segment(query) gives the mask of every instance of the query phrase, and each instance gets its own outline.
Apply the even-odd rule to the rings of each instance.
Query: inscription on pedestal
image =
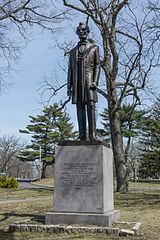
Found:
[[[64,164],[62,168],[61,179],[63,186],[68,188],[68,187],[72,188],[77,189],[77,190],[85,187],[88,188],[95,186],[96,178],[96,172],[94,168],[93,163],[86,162],[82,162],[80,163],[64,163]]]
[[[109,149],[102,145],[96,145],[86,146],[79,145],[81,146],[60,146],[58,150],[56,155],[55,170],[55,177],[54,200],[54,212],[91,213],[104,213],[113,210],[113,199],[112,176],[112,153],[111,149]]]

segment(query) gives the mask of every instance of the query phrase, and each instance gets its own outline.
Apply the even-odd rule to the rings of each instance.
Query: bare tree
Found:
[[[139,145],[138,147],[139,142],[137,143],[132,142],[131,145],[130,149],[129,150],[128,156],[128,160],[127,164],[130,172],[130,176],[135,180],[136,180],[138,176],[138,172],[139,162],[140,154]]]
[[[20,139],[14,136],[2,135],[4,136],[0,137],[0,172],[5,172],[8,176],[20,178],[18,177],[32,177],[32,168],[31,164],[27,164],[22,162],[18,157],[20,151],[24,148],[25,144],[23,143],[21,143]]]
[[[160,2],[157,0],[149,0],[149,9],[154,13],[152,23],[150,26],[150,27],[159,29],[160,27],[160,21],[159,23],[160,19]]]
[[[101,40],[102,46],[101,50],[102,54],[102,60],[101,65],[105,78],[109,115],[111,132],[112,144],[116,169],[117,185],[117,191],[127,191],[128,186],[127,183],[127,165],[125,160],[125,156],[122,137],[120,128],[119,111],[123,101],[129,101],[136,105],[141,103],[140,98],[141,91],[145,89],[151,69],[159,63],[159,50],[157,32],[153,29],[150,28],[153,18],[153,13],[148,7],[148,1],[145,1],[143,5],[139,1],[119,0],[111,0],[105,1],[101,0],[91,1],[78,0],[77,2],[70,0],[63,0],[64,5],[68,8],[85,15],[90,18],[92,22],[99,32],[99,37]]]
[[[37,26],[43,31],[47,30],[53,33],[58,29],[58,25],[60,21],[66,18],[67,11],[59,10],[54,5],[52,0],[11,0],[5,1],[7,0],[2,0],[0,4],[0,59],[1,57],[0,65],[0,87],[2,88],[3,85],[5,85],[5,77],[7,73],[11,70],[12,63],[18,59],[20,50],[24,44],[23,43],[27,43],[30,34],[28,30],[32,29],[32,27]]]
[[[71,9],[82,16],[86,15],[86,21],[88,21],[95,31],[94,37],[101,47],[101,63],[103,83],[103,89],[98,89],[99,93],[103,95],[107,100],[108,105],[112,144],[116,169],[117,185],[117,191],[128,191],[128,180],[127,165],[120,126],[119,111],[121,108],[123,103],[132,103],[133,109],[140,105],[143,94],[153,89],[150,83],[152,70],[155,67],[159,66],[159,55],[160,51],[159,40],[159,26],[157,20],[159,17],[159,8],[158,1],[150,1],[114,0],[110,0],[106,1],[100,0],[93,1],[89,0],[85,1],[81,0],[76,1],[72,0],[63,0],[64,5],[69,9]],[[48,79],[45,79],[43,88],[47,91],[51,93],[51,99],[58,91],[62,89],[63,85],[52,84]],[[62,103],[62,107],[70,100],[68,99]],[[68,45],[64,52],[68,52]]]

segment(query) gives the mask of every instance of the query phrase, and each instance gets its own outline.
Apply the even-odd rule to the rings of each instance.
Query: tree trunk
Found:
[[[135,181],[136,179],[136,169],[137,168],[133,167],[133,177]]]
[[[117,102],[116,90],[114,86],[114,82],[113,81],[109,81],[110,85],[108,83],[108,104],[109,116],[111,132],[111,136],[113,152],[114,159],[116,171],[117,187],[117,192],[127,192],[128,190],[128,178],[126,162],[124,149],[123,146],[123,141],[121,133],[121,129],[119,115],[118,107]]]
[[[46,177],[46,169],[47,165],[45,161],[43,161],[43,163],[41,175],[41,179],[47,178]]]
[[[111,128],[111,132],[112,144],[114,158],[116,171],[117,187],[117,192],[124,192],[128,191],[128,180],[126,163],[125,159],[125,155],[123,147],[123,141],[121,135],[120,128],[120,124],[118,115],[118,111],[116,114],[111,115],[110,124]]]

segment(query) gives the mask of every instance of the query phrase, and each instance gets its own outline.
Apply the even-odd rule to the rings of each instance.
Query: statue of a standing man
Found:
[[[87,136],[86,117],[87,115],[88,122],[88,126],[89,140],[96,140],[96,123],[95,108],[95,104],[98,100],[97,95],[97,90],[96,88],[98,84],[100,69],[100,64],[99,49],[92,40],[88,40],[88,35],[90,31],[88,26],[83,23],[79,23],[79,25],[76,32],[80,40],[77,45],[77,46],[73,48],[70,52],[70,56],[68,74],[68,83],[67,85],[68,89],[67,94],[72,97],[72,104],[76,104],[77,110],[77,114],[79,129],[79,136],[80,140],[87,140]]]

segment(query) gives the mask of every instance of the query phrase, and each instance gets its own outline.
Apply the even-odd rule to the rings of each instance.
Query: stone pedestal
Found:
[[[55,173],[54,203],[54,212],[46,214],[45,220],[46,224],[90,224],[111,226],[113,222],[118,220],[119,216],[119,211],[114,211],[113,188],[113,160],[111,148],[101,141],[67,141],[61,142],[56,154]]]

